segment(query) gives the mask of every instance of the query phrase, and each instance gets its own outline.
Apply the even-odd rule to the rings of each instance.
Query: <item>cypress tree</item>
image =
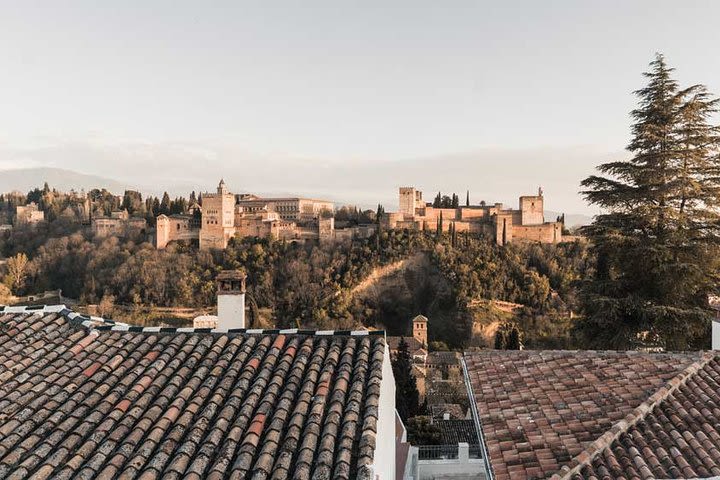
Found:
[[[169,196],[167,192],[164,192],[164,194],[162,200],[160,204],[160,213],[166,214],[167,215],[171,213],[170,208],[171,210],[171,201]]]
[[[392,367],[395,380],[396,390],[396,408],[401,418],[405,421],[409,418],[414,417],[419,412],[419,392],[417,388],[416,380],[412,372],[412,361],[407,342],[401,337],[396,355],[392,358]]]
[[[434,200],[433,205],[434,208],[440,208],[442,199],[441,194],[439,191],[438,193]]]
[[[470,206],[469,191],[470,190],[467,190],[466,195],[466,207],[468,207]]]
[[[582,182],[585,198],[602,209],[592,225],[586,228],[596,260],[596,275],[584,285],[582,297],[585,318],[580,328],[589,345],[607,348],[630,348],[645,345],[657,345],[669,350],[703,347],[710,323],[708,295],[716,292],[720,225],[717,209],[720,197],[719,129],[708,122],[717,109],[718,103],[700,84],[681,90],[663,56],[658,54],[645,75],[648,80],[647,86],[635,92],[639,99],[639,107],[633,111],[632,139],[628,147],[633,156],[630,160],[607,163],[599,166],[600,175],[590,176]]]

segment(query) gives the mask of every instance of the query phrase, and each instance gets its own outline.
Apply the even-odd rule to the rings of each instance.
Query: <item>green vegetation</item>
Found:
[[[439,445],[442,441],[442,436],[439,427],[431,423],[430,417],[425,416],[417,416],[409,419],[406,424],[408,435],[408,442],[414,445]]]
[[[151,314],[146,307],[177,307],[210,308],[215,304],[215,276],[223,269],[242,269],[248,274],[248,303],[251,308],[250,318],[265,325],[328,328],[354,328],[363,326],[386,329],[391,335],[409,334],[409,320],[420,312],[430,318],[430,338],[451,349],[484,344],[482,340],[473,340],[473,325],[493,318],[491,313],[481,314],[470,305],[477,299],[503,300],[528,304],[522,335],[526,346],[544,346],[543,337],[533,331],[554,331],[548,324],[574,307],[574,282],[584,275],[586,249],[581,245],[513,245],[501,248],[488,239],[462,234],[451,235],[399,230],[380,232],[372,238],[345,244],[329,245],[287,243],[255,238],[235,239],[225,251],[199,251],[191,245],[175,244],[160,252],[142,238],[95,238],[79,224],[62,218],[32,227],[17,228],[0,236],[0,254],[9,257],[25,255],[28,262],[11,259],[4,270],[4,282],[16,296],[60,288],[65,296],[78,299],[83,304],[99,304],[104,313],[135,312],[143,322],[168,316]],[[377,296],[355,296],[351,290],[377,268],[419,255],[424,258],[418,270],[402,272],[403,293],[390,289]],[[569,338],[569,321],[565,330],[556,334]]]
[[[415,417],[420,412],[419,397],[419,393],[415,378],[412,372],[412,360],[407,343],[401,338],[398,348],[397,353],[393,355],[392,362],[393,375],[395,379],[396,391],[396,409],[401,418],[406,422],[408,418]]]
[[[658,55],[645,75],[649,84],[636,92],[640,104],[633,112],[632,139],[628,147],[633,156],[630,160],[603,164],[598,169],[604,176],[591,176],[583,181],[584,194],[589,201],[604,209],[593,225],[586,229],[597,264],[594,274],[582,289],[584,318],[579,329],[586,345],[608,348],[660,347],[670,350],[706,347],[711,315],[707,296],[718,292],[718,246],[720,242],[720,157],[720,129],[709,121],[718,112],[718,100],[712,97],[701,84],[682,89],[675,80],[663,57]]]

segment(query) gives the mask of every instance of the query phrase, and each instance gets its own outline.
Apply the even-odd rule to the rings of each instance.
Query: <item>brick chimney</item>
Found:
[[[220,273],[217,277],[217,283],[218,329],[226,329],[245,328],[245,304],[246,282],[246,275],[240,271],[234,270],[228,270]]]

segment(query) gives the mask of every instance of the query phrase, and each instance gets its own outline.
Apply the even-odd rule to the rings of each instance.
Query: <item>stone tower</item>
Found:
[[[521,225],[540,225],[544,223],[544,200],[541,189],[538,196],[520,196]]]
[[[419,342],[423,345],[423,347],[427,348],[427,331],[428,319],[422,315],[417,315],[413,320],[413,337]]]
[[[416,213],[416,209],[424,206],[422,199],[422,192],[412,187],[399,187],[399,213],[409,216],[414,216]]]
[[[245,328],[245,307],[246,275],[240,271],[234,270],[220,272],[216,279],[217,283],[218,329],[228,329]]]
[[[224,180],[221,180],[217,188],[217,193],[204,193],[202,196],[203,201],[202,210],[202,217],[201,228],[199,237],[200,249],[206,249],[213,248],[222,249],[226,248],[229,240],[235,233],[235,196],[227,190]]]

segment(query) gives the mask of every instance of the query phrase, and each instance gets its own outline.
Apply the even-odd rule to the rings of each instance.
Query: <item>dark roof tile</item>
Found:
[[[0,314],[0,405],[0,478],[133,478],[245,478],[353,478],[353,462],[357,462],[358,475],[366,474],[373,460],[384,343],[383,336],[311,336],[300,334],[254,334],[160,333],[95,330],[57,313],[39,311],[32,313]]]

